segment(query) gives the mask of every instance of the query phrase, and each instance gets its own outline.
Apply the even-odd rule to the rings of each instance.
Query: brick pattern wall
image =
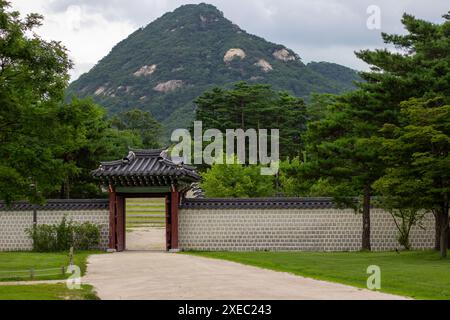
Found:
[[[181,249],[188,250],[211,251],[256,251],[260,250],[279,251],[322,251],[326,252],[341,251],[357,251],[361,249],[362,216],[357,214],[352,209],[344,210],[330,208],[306,209],[230,209],[208,208],[204,209],[182,208],[179,214],[179,244]],[[397,241],[397,230],[391,216],[382,210],[378,209],[372,209],[372,245],[374,251],[385,251],[401,248]],[[433,214],[428,214],[423,224],[426,229],[414,228],[411,234],[411,244],[414,249],[430,249],[434,247],[435,232]]]
[[[32,249],[32,241],[26,235],[24,230],[29,227],[33,225],[33,211],[0,211],[0,251],[21,251],[28,250]]]
[[[25,229],[33,226],[33,211],[28,210],[26,211],[0,211],[0,251],[26,251],[32,249],[32,242],[25,233]],[[101,240],[99,249],[107,249],[109,240],[109,210],[101,209],[94,210],[37,210],[37,224],[56,224],[60,223],[64,216],[75,222],[90,222],[100,226]]]

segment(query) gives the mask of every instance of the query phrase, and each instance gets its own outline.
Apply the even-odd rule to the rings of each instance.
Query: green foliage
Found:
[[[332,105],[337,102],[338,96],[329,94],[312,94],[310,99],[307,105],[307,117],[309,122],[316,121],[320,120],[326,117],[328,108]]]
[[[55,247],[56,245],[55,251],[62,251],[69,250],[73,241],[74,230],[73,229],[73,222],[69,221],[67,221],[66,217],[64,217],[59,225],[55,225],[54,228],[54,233],[56,236],[55,243]],[[34,251],[38,251],[40,250],[36,250]],[[39,226],[36,227],[39,228]]]
[[[59,143],[59,137],[54,134],[54,130],[59,125],[55,115],[68,82],[68,70],[71,66],[66,50],[57,42],[46,42],[33,33],[34,28],[41,24],[42,17],[34,14],[28,15],[25,19],[21,19],[18,12],[10,12],[8,1],[0,1],[0,60],[1,64],[0,81],[0,158],[3,162],[0,166],[0,197],[9,203],[13,200],[19,198],[27,198],[35,202],[42,202],[42,193],[53,191],[58,185],[58,181],[62,178],[64,170],[63,164],[55,156],[55,148]]]
[[[359,90],[336,98],[314,100],[313,110],[319,110],[321,114],[308,125],[308,160],[312,163],[311,167],[317,178],[325,178],[333,186],[332,191],[337,202],[352,205],[354,196],[363,196],[362,210],[364,219],[363,248],[370,249],[370,199],[375,192],[374,187],[403,200],[397,202],[398,209],[415,211],[419,208],[441,210],[446,218],[442,220],[443,232],[448,232],[448,209],[447,176],[442,170],[447,165],[447,149],[441,149],[446,140],[445,125],[446,111],[442,104],[438,106],[442,109],[430,109],[425,106],[419,106],[414,98],[432,99],[437,96],[448,97],[450,93],[449,35],[450,25],[448,20],[440,25],[424,21],[405,14],[402,21],[408,33],[402,36],[382,34],[386,43],[398,47],[396,53],[385,50],[363,50],[356,55],[371,66],[371,71],[362,73],[362,78],[367,81],[359,84]],[[394,128],[403,128],[403,135]],[[442,253],[446,254],[446,247]]]
[[[67,92],[82,97],[93,96],[96,102],[106,107],[111,115],[135,108],[151,112],[165,127],[166,140],[172,130],[178,128],[187,128],[194,117],[194,106],[192,101],[204,92],[216,86],[222,87],[241,81],[270,84],[277,90],[284,90],[299,97],[306,98],[313,92],[340,93],[354,88],[353,82],[359,79],[355,71],[338,65],[326,63],[315,63],[306,65],[289,49],[291,55],[296,56],[296,60],[287,62],[276,59],[272,53],[285,47],[247,33],[227,19],[213,6],[205,4],[183,6],[131,34],[128,38],[115,46],[108,56],[103,59],[90,71],[71,84]],[[170,80],[180,80],[184,83],[183,87],[174,91],[160,92],[154,90],[155,86]],[[246,58],[242,60],[238,58],[228,63],[224,63],[224,55],[230,48],[240,48],[246,52]],[[136,77],[135,73],[143,67],[156,65],[156,70],[150,75]],[[264,59],[273,67],[273,71],[265,72],[256,64],[260,59]],[[98,88],[105,88],[100,94]]]
[[[333,186],[325,176],[315,180],[315,173],[314,163],[301,161],[298,157],[291,160],[288,159],[280,163],[278,181],[281,193],[285,196],[290,197],[326,197],[335,194]]]
[[[144,133],[144,127],[120,130],[112,127],[103,108],[96,105],[89,99],[73,99],[68,103],[63,102],[65,90],[68,84],[68,70],[71,66],[65,48],[57,42],[48,42],[41,39],[32,30],[41,24],[42,16],[32,14],[22,20],[19,13],[10,11],[8,2],[0,0],[0,60],[1,64],[0,79],[0,157],[0,199],[5,200],[8,204],[15,200],[28,200],[35,203],[42,203],[46,197],[77,198],[93,197],[100,193],[97,183],[93,181],[90,172],[97,167],[100,161],[120,158],[127,152],[129,147],[143,147],[144,143],[151,144],[158,126],[147,114],[142,114],[143,120],[147,121],[147,128],[153,128],[152,133]]]
[[[274,192],[273,188],[274,182],[274,176],[261,176],[261,167],[256,165],[248,166],[237,164],[215,164],[202,175],[203,180],[201,186],[208,198],[254,198],[271,196]]]
[[[59,251],[58,249],[56,229],[54,226],[46,225],[40,225],[33,228],[27,229],[26,231],[28,235],[33,241],[33,251],[38,252],[54,252]]]
[[[279,192],[283,193],[284,196],[293,197],[303,196],[307,196],[312,186],[312,182],[305,178],[308,171],[307,165],[298,158],[294,158],[292,161],[288,159],[284,161],[280,162],[279,172],[278,179]]]
[[[450,105],[446,103],[449,98],[437,98],[432,100],[418,99],[413,99],[402,104],[401,122],[403,126],[386,125],[383,130],[387,135],[383,140],[386,154],[384,158],[391,166],[386,175],[376,183],[377,189],[382,193],[401,201],[400,205],[404,206],[408,203],[415,206],[430,210],[439,210],[450,191],[450,178],[448,170],[450,163]]]
[[[386,196],[389,189],[389,196],[401,200],[400,206],[418,208],[434,211],[437,222],[437,239],[436,248],[440,247],[442,258],[447,255],[449,224],[449,208],[450,182],[448,174],[449,160],[449,130],[450,62],[450,24],[449,15],[444,15],[444,24],[437,24],[421,20],[405,13],[403,23],[408,31],[407,35],[383,35],[386,42],[403,49],[408,54],[390,53],[386,51],[372,52],[364,51],[358,54],[368,62],[378,66],[387,64],[389,68],[383,68],[388,72],[362,75],[367,79],[372,76],[372,80],[362,86],[366,89],[383,93],[382,97],[390,103],[398,101],[397,117],[387,121],[382,130],[383,136],[381,140],[384,148],[383,159],[388,167],[386,174],[375,186]]]
[[[448,97],[431,99],[413,99],[402,104],[401,120],[402,126],[386,125],[383,131],[388,136],[382,141],[386,153],[385,160],[389,165],[389,169],[383,177],[375,184],[375,188],[386,198],[396,203],[397,207],[422,209],[434,212],[441,226],[441,235],[440,246],[447,247],[450,197],[450,177],[448,168],[450,167],[450,107]]]
[[[82,224],[69,221],[64,217],[59,225],[37,225],[30,228],[26,229],[27,234],[33,241],[33,251],[38,252],[55,252],[68,251],[72,246],[76,250],[90,250],[96,248],[100,242],[100,231],[98,226],[87,222]]]
[[[0,252],[0,282],[22,281],[39,280],[60,280],[68,278],[71,274],[67,273],[62,274],[62,267],[68,266],[71,262],[80,267],[82,276],[86,274],[87,265],[87,261],[90,255],[95,254],[103,254],[105,251],[75,251],[72,256],[68,251],[46,253],[38,252],[28,252],[23,251],[19,252]],[[33,279],[31,279],[29,272],[32,268],[34,270]]]
[[[315,180],[321,179],[329,185],[324,190],[329,192],[328,196],[333,196],[339,204],[358,209],[367,210],[368,206],[364,207],[354,202],[354,197],[364,197],[366,203],[373,193],[371,186],[383,173],[384,166],[379,158],[381,149],[379,142],[376,138],[379,129],[386,121],[381,115],[383,107],[369,94],[361,90],[338,97],[333,98],[330,105],[326,107],[323,117],[309,123],[307,135],[307,161],[309,165],[309,178]]]
[[[426,212],[422,211],[418,211],[413,208],[401,208],[399,209],[392,209],[389,211],[393,218],[395,222],[397,228],[399,232],[398,239],[399,244],[403,246],[407,250],[411,250],[410,238],[410,234],[412,227],[417,226],[423,229],[422,222],[425,216]],[[398,223],[397,219],[400,220]]]
[[[111,121],[112,127],[122,131],[128,130],[138,135],[142,138],[142,144],[143,148],[150,149],[156,149],[160,147],[159,140],[161,133],[161,126],[152,116],[149,112],[145,112],[138,109],[134,109],[129,111],[121,113],[113,117]]]
[[[84,300],[100,300],[97,296],[94,288],[90,285],[82,285],[80,290],[70,290],[66,284],[60,284],[49,284],[27,285],[1,286],[0,289],[0,300],[12,301],[16,300],[21,301],[64,301],[73,300],[77,301]]]
[[[217,129],[224,133],[229,129],[242,129],[245,131],[249,129],[280,129],[280,149],[281,157],[295,157],[299,155],[303,146],[301,137],[306,128],[306,108],[302,99],[296,98],[285,92],[277,92],[269,85],[253,85],[243,82],[239,82],[231,89],[215,88],[204,93],[194,101],[197,107],[196,114],[196,121],[202,121],[204,130],[213,129]]]
[[[295,197],[299,196],[304,195],[308,192],[311,187],[311,183],[302,179],[302,175],[304,167],[304,165],[299,158],[295,158],[291,161],[287,160],[280,162],[278,181],[280,189],[277,191],[282,191],[283,195],[290,197]]]
[[[55,156],[62,162],[65,174],[60,186],[59,193],[47,194],[47,196],[54,196],[62,198],[87,198],[99,195],[100,191],[96,183],[91,176],[91,171],[97,167],[100,161],[113,160],[120,158],[127,153],[129,147],[143,147],[141,132],[125,128],[121,130],[111,127],[110,121],[106,117],[104,109],[88,99],[81,100],[74,98],[71,102],[62,104],[58,110],[57,116],[59,127],[55,129],[55,135],[60,138],[60,143],[55,148]]]
[[[78,250],[91,250],[99,246],[100,240],[100,231],[99,226],[89,222],[85,222],[81,224],[73,224],[73,247]]]

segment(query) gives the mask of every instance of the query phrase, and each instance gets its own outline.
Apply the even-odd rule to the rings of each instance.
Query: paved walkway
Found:
[[[353,299],[365,300],[372,299],[405,299],[401,297],[364,290],[343,285],[314,280],[283,273],[247,266],[231,262],[179,254],[174,254],[158,252],[127,252],[103,255],[94,255],[89,258],[88,272],[82,282],[94,285],[99,297],[106,300],[150,300],[154,299],[169,300],[197,300],[201,299],[212,300],[310,300],[315,299],[319,300],[328,299],[332,300]]]

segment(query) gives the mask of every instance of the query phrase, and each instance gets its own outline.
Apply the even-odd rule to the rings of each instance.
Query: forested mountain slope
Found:
[[[173,129],[186,127],[194,117],[194,106],[192,101],[210,87],[229,85],[239,81],[270,84],[276,89],[285,90],[299,97],[307,97],[314,92],[339,93],[354,88],[353,82],[360,79],[355,71],[339,65],[328,63],[312,63],[305,65],[297,54],[282,45],[275,44],[253,35],[249,34],[225,18],[218,9],[211,5],[201,4],[197,5],[184,5],[173,12],[167,13],[144,28],[138,30],[121,42],[89,72],[83,75],[68,88],[68,96],[75,94],[80,97],[92,96],[96,102],[107,108],[110,114],[134,108],[150,111],[165,127],[167,132]]]

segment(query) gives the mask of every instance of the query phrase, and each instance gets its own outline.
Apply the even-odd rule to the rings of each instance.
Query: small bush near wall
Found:
[[[68,250],[73,246],[75,250],[89,250],[98,247],[100,242],[100,229],[97,225],[87,222],[80,224],[63,218],[59,225],[46,225],[46,224],[34,226],[26,229],[26,233],[33,241],[33,251],[38,252],[55,252]]]
[[[74,249],[81,250],[89,250],[98,247],[100,242],[100,233],[99,226],[88,222],[81,224],[74,224],[73,228],[74,232],[73,243]]]

